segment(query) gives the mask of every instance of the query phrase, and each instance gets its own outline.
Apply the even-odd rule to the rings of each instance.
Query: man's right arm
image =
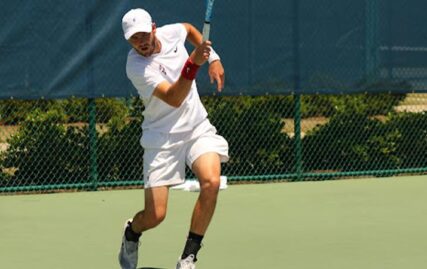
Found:
[[[182,75],[181,74],[178,80],[172,84],[166,81],[164,81],[157,85],[157,86],[152,94],[166,103],[174,107],[179,107],[185,99],[190,91],[193,80],[191,80]],[[194,49],[189,58],[191,62],[199,66],[203,65],[208,59],[210,54],[211,41],[204,41],[201,45]]]

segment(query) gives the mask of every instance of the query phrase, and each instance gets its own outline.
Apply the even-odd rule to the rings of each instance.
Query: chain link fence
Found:
[[[424,17],[425,1],[350,0],[298,1],[242,1],[218,1],[215,6],[211,37],[225,67],[227,78],[224,95],[213,96],[214,88],[210,84],[205,65],[197,80],[198,90],[209,113],[209,118],[230,144],[230,161],[223,165],[223,173],[232,182],[318,180],[362,176],[382,176],[405,173],[423,173],[427,171],[427,97],[427,46],[426,41],[427,29]],[[0,193],[33,192],[69,189],[91,190],[142,185],[143,148],[139,145],[143,106],[130,82],[125,73],[126,57],[130,47],[123,38],[120,18],[131,8],[142,7],[150,11],[157,26],[185,21],[199,27],[203,24],[204,1],[122,1],[116,2],[84,0],[62,1],[60,5],[52,5],[47,2],[18,0],[1,3],[0,18],[6,26],[0,35]],[[188,170],[187,178],[195,177]]]
[[[404,173],[422,173],[427,171],[427,95],[423,94],[385,94],[264,96],[252,97],[202,97],[211,121],[230,144],[230,161],[223,165],[223,174],[228,176],[230,182],[251,181],[271,181],[320,180],[353,176],[383,176]],[[79,189],[92,190],[104,188],[142,185],[143,151],[140,142],[143,105],[138,98],[125,99],[121,98],[78,99],[74,98],[61,100],[40,100],[30,101],[0,100],[0,192],[45,191],[67,189]],[[194,177],[189,170],[186,177]]]

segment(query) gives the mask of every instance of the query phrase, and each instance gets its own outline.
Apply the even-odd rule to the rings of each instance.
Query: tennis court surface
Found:
[[[427,268],[427,175],[395,178],[341,180],[335,181],[241,185],[233,185],[221,192],[217,211],[204,242],[204,246],[199,254],[198,269],[281,268],[304,269],[352,269],[373,268],[378,269]],[[118,268],[117,257],[123,222],[143,205],[143,190],[138,190],[111,191],[9,196],[0,196],[0,268],[21,269],[73,269]],[[182,250],[187,232],[192,208],[198,193],[171,191],[167,219],[156,229],[145,233],[142,238],[139,268],[174,268],[177,259]]]

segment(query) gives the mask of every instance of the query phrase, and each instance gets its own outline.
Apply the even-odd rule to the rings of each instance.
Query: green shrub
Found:
[[[139,142],[141,135],[141,130],[142,116],[132,119],[124,125],[119,122],[112,122],[109,125],[109,131],[99,137],[98,152],[99,167],[98,167],[100,179],[109,181],[114,180],[143,180],[143,149]]]
[[[4,153],[3,164],[5,168],[12,168],[16,171],[11,179],[17,186],[66,183],[90,182],[90,157],[89,132],[87,124],[79,127],[63,125],[66,115],[57,110],[50,110],[46,112],[35,110],[22,122],[19,132],[7,141],[10,145],[8,151]],[[98,167],[99,179],[108,180],[132,180],[142,179],[142,149],[138,142],[141,134],[141,124],[142,116],[136,119],[124,120],[119,117],[112,116],[103,133],[98,135]]]
[[[401,97],[357,95],[353,96],[313,96],[311,100],[303,98],[305,109],[311,108],[306,104],[313,102],[326,103],[319,113],[326,114],[334,106],[329,122],[310,131],[303,139],[303,163],[304,171],[354,171],[422,167],[427,167],[427,115],[423,113],[389,113],[382,117],[376,117],[378,111],[387,112],[392,108],[386,102],[395,103]],[[90,180],[90,149],[87,124],[71,125],[64,123],[83,120],[72,115],[82,113],[87,115],[85,100],[75,100],[46,102],[22,116],[19,132],[7,140],[10,145],[7,151],[3,153],[0,159],[0,186],[32,185],[87,182]],[[293,96],[272,96],[250,97],[202,97],[212,123],[229,143],[231,160],[223,166],[225,175],[260,175],[290,173],[294,172],[294,141],[284,131],[285,124],[284,117],[291,117],[293,113]],[[140,138],[143,106],[140,99],[134,98],[130,105],[118,99],[107,99],[97,102],[97,118],[109,119],[102,124],[103,130],[99,129],[97,149],[99,179],[109,181],[143,179],[143,150],[139,143]],[[13,175],[1,173],[4,169],[15,171]],[[311,110],[302,110],[308,116]]]
[[[391,113],[382,121],[365,114],[345,112],[334,115],[328,123],[309,132],[303,140],[304,167],[306,171],[347,171],[382,170],[423,167],[427,167],[427,115],[423,113]]]
[[[345,112],[364,114],[372,116],[377,115],[386,115],[394,110],[392,109],[401,102],[405,98],[406,94],[390,94],[386,93],[382,94],[366,94],[338,95],[306,95],[302,96],[302,117],[310,117],[319,116],[330,117],[340,113],[347,113]]]
[[[40,110],[36,110],[30,114],[28,114],[26,119],[22,124],[18,133],[7,141],[10,145],[3,162],[4,167],[16,169],[13,178],[17,185],[25,185],[54,184],[60,182],[77,182],[88,179],[88,155],[83,153],[88,152],[88,145],[87,132],[86,128],[79,128],[73,127],[65,128],[64,125],[56,123],[65,117],[57,111],[40,112]]]
[[[292,169],[293,165],[292,150],[292,141],[283,131],[284,123],[282,119],[282,112],[277,110],[266,110],[265,103],[265,99],[256,97],[213,97],[203,100],[209,113],[209,118],[220,134],[228,141],[230,148],[229,154],[231,157],[230,161],[224,165],[224,174],[231,175],[235,173],[250,175],[259,175],[271,173],[284,173]],[[230,127],[242,126],[242,129],[238,130]]]
[[[0,100],[0,122],[4,124],[11,125],[18,124],[26,119],[29,114],[36,110],[44,112],[51,110],[62,111],[62,107],[57,101],[51,100]]]
[[[6,187],[11,185],[10,177],[11,176],[7,174],[0,171],[0,187]]]
[[[124,121],[124,120],[128,114],[128,109],[126,104],[123,99],[113,98],[98,98],[95,100],[96,108],[96,119],[97,123],[106,123],[115,118]],[[62,100],[61,104],[67,117],[67,122],[71,123],[76,122],[89,122],[88,99],[76,98],[69,98],[71,99]]]
[[[412,86],[405,82],[400,82],[381,80],[371,82],[365,81],[361,81],[351,88],[345,87],[345,83],[340,83],[329,78],[325,78],[318,77],[318,81],[312,83],[323,85],[322,88],[338,89],[342,88],[342,92],[333,95],[323,94],[302,95],[302,117],[316,117],[320,116],[329,117],[339,113],[350,112],[371,115],[385,115],[393,111],[393,108],[406,98],[406,92],[411,92]],[[344,94],[358,88],[358,93]]]
[[[70,99],[56,100],[4,100],[0,101],[0,123],[7,124],[18,124],[26,119],[26,117],[34,111],[37,110],[44,112],[55,110],[64,115],[61,123],[65,123],[88,122],[88,99],[78,98],[68,98]],[[96,118],[98,123],[107,123],[113,118],[120,118],[122,121],[128,114],[128,108],[125,100],[117,98],[96,98]]]
[[[423,113],[395,113],[390,115],[385,125],[385,132],[389,134],[395,134],[396,137],[395,142],[395,153],[399,159],[399,166],[396,168],[414,168],[427,167],[427,115],[424,111]]]
[[[303,139],[303,162],[305,171],[352,171],[368,169],[374,169],[370,165],[378,164],[378,162],[373,163],[371,159],[384,147],[388,146],[387,140],[383,141],[376,136],[379,132],[382,126],[381,122],[375,119],[371,119],[365,114],[345,112],[345,113],[336,114],[327,124],[316,128],[308,133]]]

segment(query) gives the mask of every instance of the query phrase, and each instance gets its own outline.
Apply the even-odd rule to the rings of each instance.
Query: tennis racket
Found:
[[[212,12],[213,8],[214,0],[206,0],[206,8],[205,19],[203,28],[202,33],[203,37],[203,41],[207,40],[209,39],[210,31],[210,24],[212,16]]]

